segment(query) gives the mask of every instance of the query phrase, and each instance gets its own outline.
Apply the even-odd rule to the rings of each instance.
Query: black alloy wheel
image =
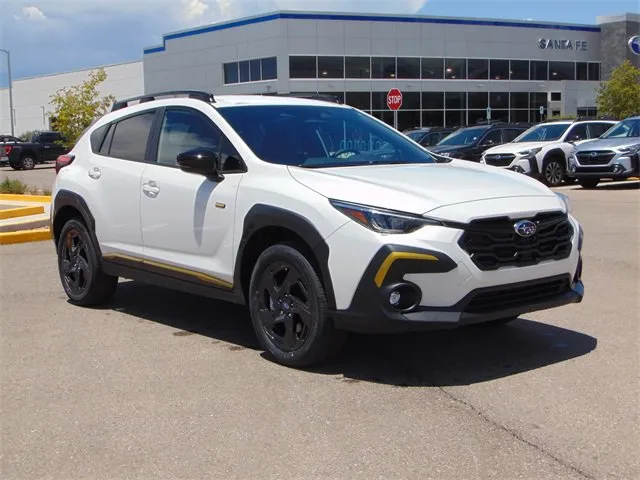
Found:
[[[346,337],[345,333],[335,329],[329,316],[326,296],[321,280],[308,260],[298,249],[288,245],[275,245],[263,251],[254,268],[251,279],[249,299],[252,323],[257,336],[263,348],[271,354],[278,363],[295,368],[307,367],[326,360],[340,349]]]
[[[312,322],[312,309],[310,305],[308,292],[297,269],[287,262],[276,262],[264,271],[258,288],[259,316],[261,327],[270,340],[282,351],[289,352],[296,350],[303,346],[308,337]]]
[[[98,258],[94,244],[84,224],[78,219],[70,219],[64,226],[57,243],[59,273],[63,288],[72,303],[82,306],[90,306],[102,304],[112,296],[117,287],[118,277],[107,275],[103,272]]]

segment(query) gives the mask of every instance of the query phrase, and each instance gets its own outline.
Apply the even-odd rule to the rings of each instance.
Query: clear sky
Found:
[[[391,13],[419,13],[437,16],[468,17],[547,21],[594,24],[597,16],[631,12],[640,14],[640,0],[200,0],[0,0],[2,11],[0,18],[0,48],[12,50],[13,79],[141,59],[143,48],[160,43],[163,33],[279,9]],[[5,86],[7,79],[5,54],[0,54],[0,85]]]

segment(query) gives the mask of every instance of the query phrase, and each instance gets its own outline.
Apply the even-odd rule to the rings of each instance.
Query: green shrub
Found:
[[[29,190],[28,185],[17,179],[10,179],[7,176],[0,184],[0,193],[9,194],[23,194]]]

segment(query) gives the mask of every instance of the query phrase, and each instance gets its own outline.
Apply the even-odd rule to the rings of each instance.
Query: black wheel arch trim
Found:
[[[242,284],[242,264],[246,248],[253,235],[264,228],[273,227],[280,227],[292,231],[306,243],[315,257],[325,289],[325,293],[330,309],[335,308],[335,296],[331,274],[329,268],[329,246],[320,233],[310,221],[298,213],[276,206],[261,204],[255,204],[247,213],[244,219],[243,230],[236,257],[234,272],[234,284],[241,288],[249,287]]]
[[[542,165],[542,169],[544,170],[546,162],[552,159],[562,160],[562,165],[564,170],[566,171],[568,166],[567,163],[567,159],[565,154],[563,150],[559,148],[553,148],[545,154],[543,160]]]
[[[57,247],[57,242],[55,232],[53,229],[55,224],[56,218],[60,211],[65,207],[72,207],[79,212],[86,225],[99,258],[102,262],[102,256],[100,248],[95,232],[95,220],[86,202],[79,194],[66,190],[61,190],[57,192],[53,202],[53,212],[51,217],[52,221],[51,227],[53,233],[52,238]]]

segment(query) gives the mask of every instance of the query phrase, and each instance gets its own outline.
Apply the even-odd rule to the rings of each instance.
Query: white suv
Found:
[[[614,125],[616,121],[600,120],[576,120],[574,121],[554,121],[539,124],[530,128],[511,142],[506,144],[487,149],[483,154],[481,163],[497,167],[508,169],[540,179],[548,186],[559,186],[567,177],[568,164],[567,159],[576,144],[593,138],[597,138]]]
[[[258,339],[280,364],[301,367],[321,362],[341,346],[347,331],[378,333],[427,328],[447,328],[477,323],[502,324],[525,313],[582,301],[581,260],[582,229],[570,213],[567,199],[525,176],[459,160],[438,164],[428,151],[386,124],[352,107],[327,102],[281,96],[218,96],[197,92],[174,92],[123,101],[86,131],[69,154],[59,157],[53,194],[52,225],[62,285],[71,302],[83,306],[105,303],[116,289],[119,276],[247,305]]]

